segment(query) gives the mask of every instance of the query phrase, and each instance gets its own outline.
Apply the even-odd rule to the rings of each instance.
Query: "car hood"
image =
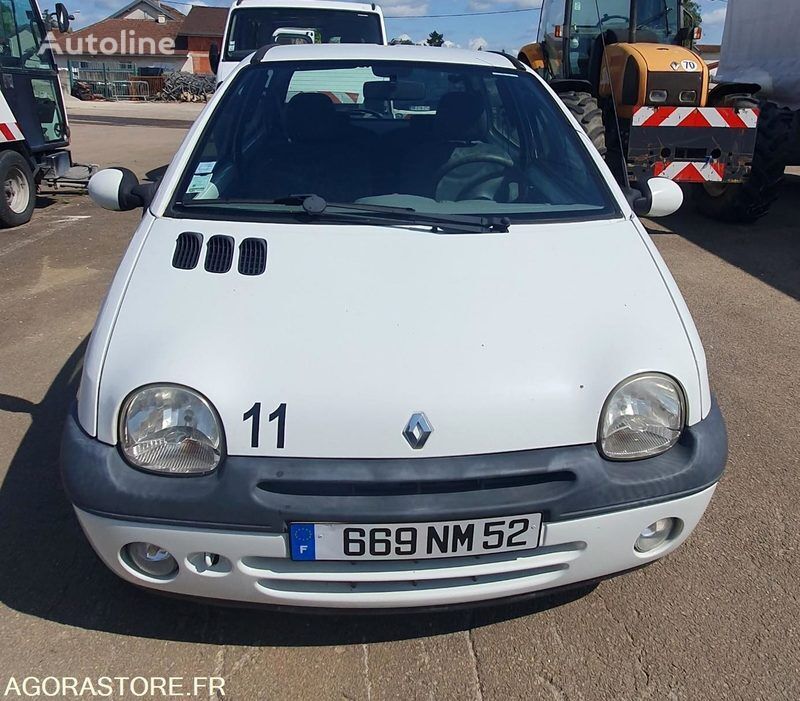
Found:
[[[699,417],[699,373],[683,323],[659,266],[631,220],[514,225],[509,233],[451,235],[416,229],[373,226],[236,223],[156,219],[145,239],[122,300],[105,357],[99,388],[98,438],[115,443],[117,414],[127,394],[149,383],[176,383],[194,388],[211,400],[223,420],[229,454],[357,458],[441,456],[490,453],[595,442],[603,402],[617,383],[638,372],[659,371],[673,375],[686,389],[690,416]],[[178,234],[188,231],[217,234],[233,237],[236,249],[247,236],[268,241],[268,264],[262,276],[243,276],[234,265],[226,274],[206,272],[203,261],[193,270],[179,270],[172,265]],[[412,450],[402,433],[413,413],[424,412],[434,431],[422,450]],[[252,420],[243,417],[257,402],[263,407],[257,448],[252,446]],[[277,448],[277,423],[267,416],[285,403],[285,446]]]

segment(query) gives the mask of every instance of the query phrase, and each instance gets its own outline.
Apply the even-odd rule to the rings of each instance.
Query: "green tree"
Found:
[[[693,16],[695,22],[695,26],[701,26],[702,22],[702,13],[701,8],[696,0],[684,0],[683,5],[686,10]]]
[[[443,46],[444,42],[444,35],[433,30],[429,36],[426,42],[428,46],[439,47]]]

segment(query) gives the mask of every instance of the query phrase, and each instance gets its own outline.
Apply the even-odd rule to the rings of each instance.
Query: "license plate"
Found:
[[[393,560],[443,558],[496,553],[537,548],[542,514],[517,516],[430,523],[376,524],[302,523],[290,524],[291,556],[293,560]]]

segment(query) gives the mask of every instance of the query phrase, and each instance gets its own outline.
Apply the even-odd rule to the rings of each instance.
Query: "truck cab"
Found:
[[[0,227],[20,226],[30,220],[35,204],[36,190],[43,177],[60,177],[70,168],[69,129],[57,70],[52,52],[45,41],[48,29],[57,27],[62,31],[68,30],[70,17],[64,5],[57,3],[55,13],[42,13],[35,0],[3,0],[0,27],[0,182],[3,186],[5,197],[0,197]]]
[[[217,74],[218,83],[223,81],[240,61],[264,45],[273,44],[305,44],[322,43],[345,44],[387,44],[387,38],[382,9],[374,3],[359,3],[324,0],[236,0],[230,10],[221,49],[213,45],[210,54],[210,61]]]

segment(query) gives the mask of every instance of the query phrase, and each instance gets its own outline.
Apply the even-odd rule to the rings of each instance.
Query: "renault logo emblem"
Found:
[[[428,420],[425,414],[421,412],[413,414],[403,432],[403,435],[413,450],[418,450],[423,448],[434,429]]]

